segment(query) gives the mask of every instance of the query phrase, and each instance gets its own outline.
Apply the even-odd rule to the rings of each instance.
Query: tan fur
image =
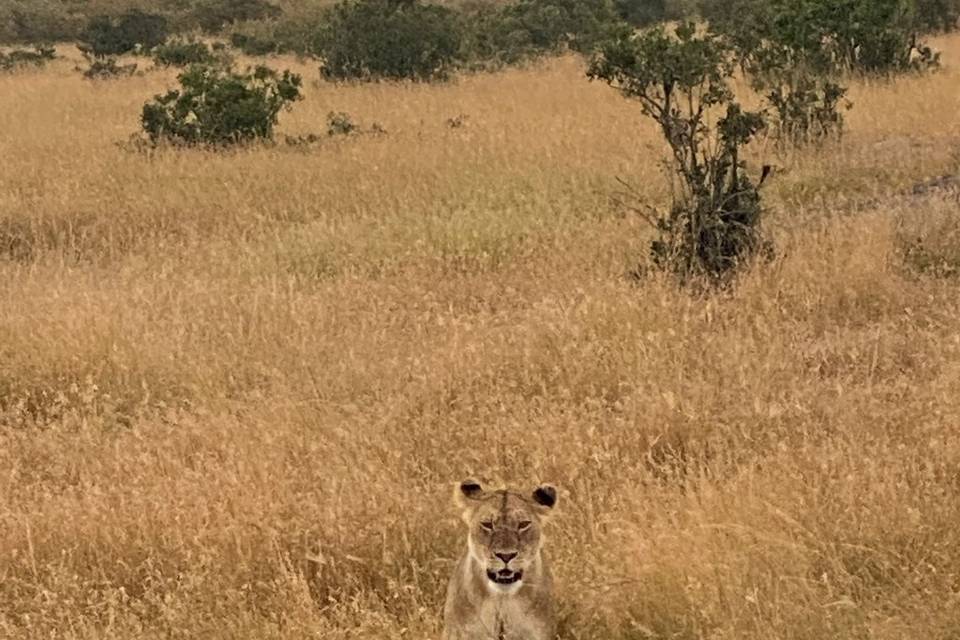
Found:
[[[455,495],[468,529],[466,548],[450,579],[445,608],[445,640],[553,640],[555,633],[555,615],[552,592],[552,579],[547,561],[542,552],[543,535],[540,528],[556,502],[556,491],[548,485],[541,486],[528,495],[505,490],[487,491],[475,480],[467,480],[458,485]]]

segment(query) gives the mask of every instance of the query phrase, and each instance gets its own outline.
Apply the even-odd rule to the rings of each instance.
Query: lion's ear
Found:
[[[557,500],[557,491],[552,485],[544,484],[534,489],[532,496],[534,502],[544,507],[548,510],[553,508],[556,504]]]
[[[472,502],[482,499],[485,492],[480,482],[474,479],[470,478],[459,483],[454,493],[455,502],[461,508],[466,509],[470,507]]]

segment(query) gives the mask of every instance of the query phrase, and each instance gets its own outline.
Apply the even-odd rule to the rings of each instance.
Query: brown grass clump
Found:
[[[628,177],[654,205],[666,198],[657,134],[613,91],[585,81],[577,61],[563,60],[538,69],[464,78],[452,86],[308,87],[308,97],[282,120],[282,134],[321,132],[328,111],[348,111],[359,123],[381,122],[389,135],[329,139],[309,148],[263,147],[223,154],[186,150],[136,154],[115,145],[135,129],[141,103],[173,80],[165,71],[106,83],[84,82],[65,60],[44,71],[0,76],[0,590],[0,638],[436,638],[444,582],[460,545],[460,529],[447,502],[450,483],[470,473],[517,482],[552,480],[566,493],[548,544],[557,567],[565,639],[951,639],[960,636],[960,234],[954,194],[909,194],[912,183],[956,171],[960,142],[960,37],[941,39],[946,69],[934,76],[855,85],[848,135],[841,144],[774,158],[779,173],[767,192],[780,256],[722,295],[696,298],[654,278],[635,284],[624,276],[647,251],[644,224],[610,205],[615,176]],[[460,113],[470,116],[456,129],[445,123]],[[756,163],[773,152],[757,147]]]

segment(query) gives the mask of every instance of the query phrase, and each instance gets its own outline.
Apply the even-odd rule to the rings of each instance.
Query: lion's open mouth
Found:
[[[498,571],[487,571],[487,575],[489,580],[497,584],[506,585],[514,584],[522,579],[522,571],[514,571],[507,569],[503,569]]]

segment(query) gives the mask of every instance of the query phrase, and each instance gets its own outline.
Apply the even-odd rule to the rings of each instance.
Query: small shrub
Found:
[[[465,127],[470,116],[461,113],[454,117],[446,119],[446,124],[449,128],[454,129],[459,129]]]
[[[344,112],[330,112],[327,116],[327,136],[348,135],[357,132],[359,128],[353,121],[350,115]]]
[[[194,65],[178,76],[181,88],[155,97],[153,101],[144,105],[141,120],[144,131],[154,143],[163,140],[180,144],[200,144],[223,145],[271,138],[281,110],[300,98],[301,77],[288,71],[279,74],[263,65],[243,73],[208,65]]]
[[[669,163],[680,184],[669,212],[644,214],[660,235],[650,246],[653,265],[677,275],[683,283],[702,276],[715,283],[725,283],[738,267],[771,248],[761,234],[762,209],[757,187],[746,174],[740,151],[764,127],[763,115],[742,110],[728,83],[734,72],[733,54],[722,40],[710,34],[698,35],[694,24],[683,24],[670,36],[662,27],[609,42],[593,60],[588,71],[590,78],[602,80],[639,102],[643,113],[657,123],[672,152]],[[724,116],[712,125],[708,113],[722,108]]]
[[[421,4],[418,0],[344,0],[329,10],[326,24],[316,41],[316,51],[323,58],[322,76],[331,80],[398,80],[433,81],[447,79],[457,64],[461,43],[461,25],[456,12],[441,6]]]
[[[118,63],[117,59],[113,57],[105,57],[95,58],[85,53],[85,57],[88,63],[88,67],[83,70],[83,77],[87,79],[96,80],[105,80],[131,76],[137,71],[138,65],[134,63],[122,65]]]
[[[207,44],[197,41],[187,41],[175,39],[153,49],[152,53],[154,62],[159,65],[185,67],[192,64],[212,64],[228,62],[223,55],[217,56]]]
[[[83,52],[98,58],[121,55],[139,50],[146,51],[163,43],[167,38],[167,21],[163,16],[145,13],[138,10],[131,10],[115,18],[104,15],[96,16],[91,19],[81,35],[79,46]]]
[[[764,95],[775,114],[773,121],[775,131],[780,142],[796,145],[819,142],[831,136],[839,138],[843,133],[844,119],[841,107],[850,108],[850,102],[844,102],[847,89],[825,71],[818,71],[815,66],[805,60],[805,52],[794,50],[788,45],[765,39],[748,53],[741,52],[740,57],[753,89]]]
[[[256,21],[276,18],[282,14],[282,10],[277,6],[264,0],[204,0],[194,10],[192,18],[193,22],[209,33],[219,33],[224,27],[243,21]]]
[[[7,71],[28,66],[41,67],[50,61],[56,59],[56,52],[54,47],[39,45],[32,51],[23,49],[16,49],[5,53],[0,50],[0,71]]]

